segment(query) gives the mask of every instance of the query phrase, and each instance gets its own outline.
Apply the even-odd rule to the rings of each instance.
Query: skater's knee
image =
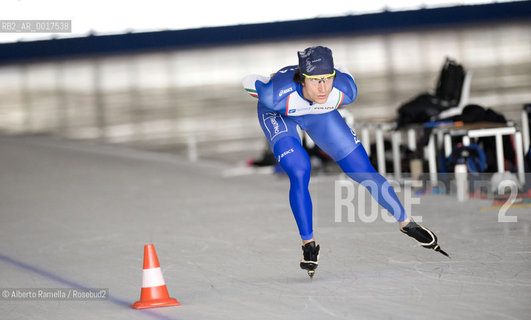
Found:
[[[377,173],[377,172],[372,165],[363,147],[361,146],[352,151],[349,155],[338,161],[337,162],[338,164],[344,172],[356,181],[365,179],[366,177],[370,177]]]
[[[289,171],[291,171],[289,175],[290,179],[302,182],[303,183],[308,183],[309,181],[310,176],[311,172],[311,167],[307,166],[298,167],[300,166],[295,166]]]

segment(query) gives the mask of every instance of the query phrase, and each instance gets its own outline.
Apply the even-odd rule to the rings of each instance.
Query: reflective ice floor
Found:
[[[0,288],[109,288],[108,300],[65,301],[0,299],[0,313],[4,319],[433,319],[529,319],[531,291],[530,209],[508,209],[507,216],[517,217],[517,223],[499,223],[497,210],[479,211],[493,201],[475,199],[459,204],[454,197],[443,195],[420,196],[411,213],[423,216],[423,222],[438,235],[441,246],[452,255],[452,259],[422,248],[398,230],[397,225],[378,219],[372,223],[361,222],[359,218],[350,223],[322,224],[327,209],[334,211],[333,198],[316,193],[314,200],[321,223],[316,220],[316,236],[322,248],[319,267],[312,281],[298,266],[301,252],[297,231],[287,200],[288,181],[280,176],[267,175],[227,176],[228,165],[215,162],[188,163],[178,156],[34,136],[18,137],[0,136]],[[154,243],[170,295],[181,301],[181,306],[135,311],[129,305],[139,299],[142,276],[143,245]],[[336,177],[329,176],[313,179],[312,190],[326,188]]]

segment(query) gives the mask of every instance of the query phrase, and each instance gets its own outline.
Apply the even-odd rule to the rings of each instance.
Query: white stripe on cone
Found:
[[[165,285],[165,284],[160,267],[158,268],[143,269],[142,286],[143,288],[154,287]]]

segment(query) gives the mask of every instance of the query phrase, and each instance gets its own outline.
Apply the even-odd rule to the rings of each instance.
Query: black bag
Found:
[[[459,105],[460,98],[465,76],[465,71],[462,65],[459,64],[451,59],[447,58],[440,74],[435,93],[435,95],[440,101],[441,106],[446,109],[455,106]]]
[[[411,100],[402,105],[398,110],[398,120],[397,118],[398,126],[400,127],[407,124],[414,123],[422,123],[430,121],[431,118],[438,115],[442,110],[438,99],[431,94],[427,93],[423,93]]]
[[[435,94],[423,93],[411,100],[401,105],[398,110],[397,126],[401,127],[407,124],[428,122],[435,118],[441,112],[447,109],[458,105],[460,98],[465,76],[465,71],[463,67],[451,59],[447,58],[439,76],[436,87]]]

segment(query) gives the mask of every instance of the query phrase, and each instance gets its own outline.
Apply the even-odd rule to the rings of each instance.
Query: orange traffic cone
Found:
[[[171,306],[177,306],[181,304],[174,298],[169,297],[169,294],[163,278],[156,252],[153,244],[149,244],[144,246],[144,255],[143,276],[140,300],[130,306],[136,309],[140,309],[156,307]]]

